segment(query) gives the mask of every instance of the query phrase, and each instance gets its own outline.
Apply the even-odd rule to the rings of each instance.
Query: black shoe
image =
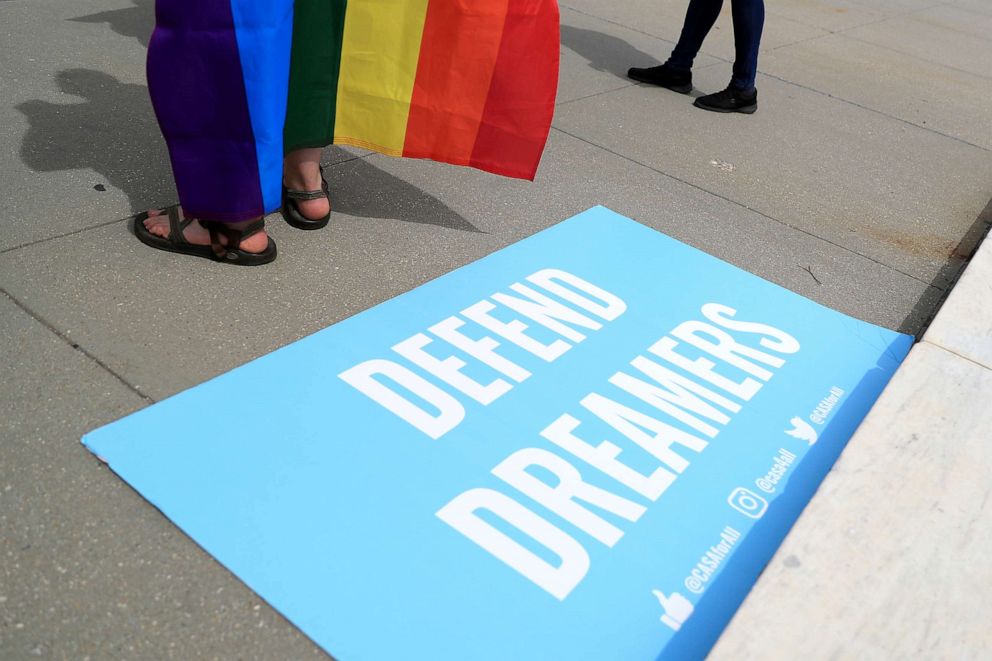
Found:
[[[694,105],[699,108],[715,112],[728,113],[736,112],[740,113],[751,114],[757,110],[757,89],[745,92],[731,86],[724,90],[713,94],[700,97],[695,100]]]
[[[692,80],[691,71],[682,71],[671,68],[666,64],[647,68],[630,68],[627,75],[634,80],[659,86],[679,93],[688,94],[692,89]]]

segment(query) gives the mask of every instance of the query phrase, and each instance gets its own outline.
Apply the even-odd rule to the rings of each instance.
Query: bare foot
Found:
[[[165,238],[169,236],[170,229],[169,216],[162,210],[149,210],[148,218],[143,221],[145,228],[152,234]],[[185,240],[195,245],[210,245],[210,236],[208,231],[201,226],[199,222],[195,220],[186,227],[183,233]],[[261,253],[268,247],[268,238],[267,233],[263,230],[242,240],[239,249],[249,253]],[[242,227],[253,221],[246,221],[239,223],[231,223],[232,228]],[[220,238],[222,245],[226,245],[226,239],[222,234]]]
[[[322,181],[320,173],[320,163],[321,149],[301,149],[288,153],[284,160],[284,170],[283,181],[287,188],[306,191],[321,190],[322,186]],[[312,220],[318,220],[330,213],[330,202],[326,197],[313,200],[294,200],[294,204],[305,218]]]

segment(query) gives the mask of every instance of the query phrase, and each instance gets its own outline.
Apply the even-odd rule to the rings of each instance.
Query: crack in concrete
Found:
[[[156,403],[155,399],[143,392],[135,385],[126,380],[123,376],[108,365],[95,355],[70,338],[42,316],[36,312],[5,289],[0,286],[0,294],[6,297],[15,305],[30,317],[43,326],[71,348],[79,352],[115,378],[122,384],[150,404]]]

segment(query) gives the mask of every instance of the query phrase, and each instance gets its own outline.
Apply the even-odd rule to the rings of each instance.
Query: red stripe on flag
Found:
[[[417,71],[411,102],[403,155],[416,158],[427,158],[460,165],[469,165],[487,101],[493,73],[501,47],[504,23],[509,0],[491,0],[469,3],[433,0],[428,7]]]
[[[496,65],[470,165],[493,173],[533,180],[551,127],[557,89],[559,61],[559,16],[556,0],[509,0],[507,17]]]

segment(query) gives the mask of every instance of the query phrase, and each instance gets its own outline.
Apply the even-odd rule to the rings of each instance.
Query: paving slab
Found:
[[[992,59],[992,40],[968,33],[965,29],[945,27],[934,20],[938,16],[949,22],[967,21],[959,16],[963,13],[957,8],[938,8],[931,9],[927,19],[914,14],[906,15],[847,30],[844,35],[889,48],[897,52],[983,77],[992,77],[989,63]],[[976,20],[984,20],[984,15],[976,15]]]
[[[886,264],[942,288],[949,282],[947,263],[964,264],[958,245],[992,195],[992,159],[988,150],[974,147],[795,85],[759,75],[760,110],[752,116],[711,114],[692,107],[684,96],[648,86],[637,86],[560,107],[554,126],[603,147]],[[721,88],[723,79],[714,66],[697,73],[695,86],[705,92]],[[663,139],[644,140],[645,132],[664,131]]]
[[[600,203],[825,304],[890,328],[918,329],[941,292],[921,282],[703,192],[564,135],[554,135],[537,182],[532,184],[438,164],[410,162],[379,156],[347,162],[329,169],[336,213],[327,232],[297,232],[274,217],[269,222],[281,256],[271,267],[241,269],[149,250],[130,235],[123,222],[7,253],[0,260],[0,285],[151,397],[158,399],[198,383],[403,292]]]
[[[75,349],[0,293],[0,332],[5,350],[0,354],[0,373],[8,385],[0,402],[0,436],[4,443],[0,472],[0,659],[59,659],[326,658],[311,643],[206,554],[92,456],[79,442],[80,434],[131,412],[149,403],[83,353]]]
[[[895,659],[904,658],[979,659],[992,645],[987,596],[992,588],[992,564],[982,561],[992,540],[991,486],[992,446],[987,440],[992,418],[987,396],[992,392],[992,371],[926,342],[917,345],[882,395],[714,648],[711,659]]]
[[[967,268],[945,302],[924,336],[925,341],[970,360],[992,370],[992,241],[986,239],[969,263]],[[984,229],[986,233],[992,222],[992,203],[989,204],[984,219]]]
[[[562,8],[574,10],[661,38],[673,43],[677,41],[682,28],[688,2],[666,2],[642,0],[631,2],[603,2],[599,0],[566,0],[560,3]],[[762,48],[769,49],[827,34],[826,30],[785,18],[767,12],[762,37]],[[726,2],[717,22],[704,43],[701,53],[713,56],[726,62],[732,61],[734,57],[733,33],[729,2]],[[670,48],[655,55],[664,62],[670,53]],[[730,67],[726,66],[724,86],[730,78]]]
[[[988,150],[992,159],[992,105],[988,101],[992,96],[992,79],[949,68],[842,35],[836,34],[770,51],[762,57],[762,70],[767,73],[872,109],[928,129],[934,130]]]

